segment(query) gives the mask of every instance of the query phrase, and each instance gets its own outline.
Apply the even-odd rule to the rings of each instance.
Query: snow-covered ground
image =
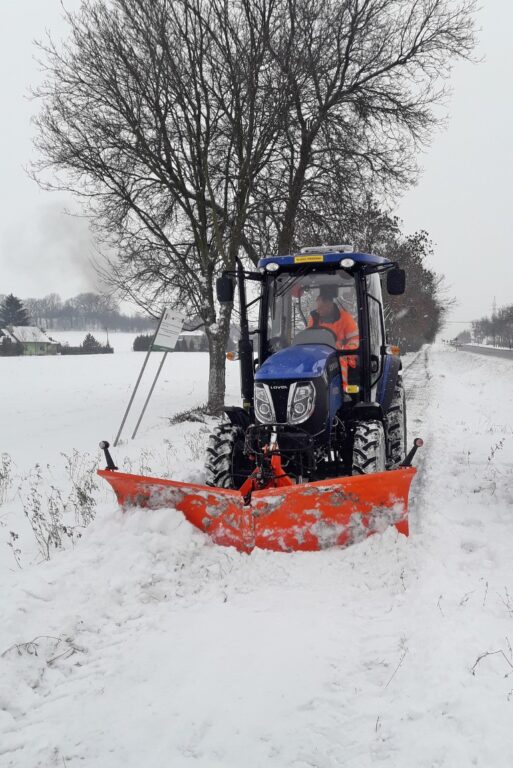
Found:
[[[504,768],[513,764],[513,571],[511,553],[513,526],[513,363],[440,347],[423,351],[406,371],[410,436],[422,435],[426,440],[412,492],[410,537],[406,539],[391,529],[349,549],[290,555],[258,551],[249,556],[215,546],[174,511],[120,513],[108,489],[88,485],[99,439],[114,437],[144,356],[124,350],[112,340],[116,355],[83,357],[1,359],[0,451],[10,455],[11,469],[0,471],[0,767],[203,768],[365,768],[376,764],[393,768]],[[168,423],[174,413],[203,403],[206,395],[207,355],[177,352],[169,357],[136,441],[129,440],[133,418],[114,454],[119,466],[200,481],[208,423]],[[33,520],[52,511],[70,518],[70,535],[45,563],[23,509]],[[81,520],[78,487],[94,500],[95,519],[86,529],[71,528]],[[238,367],[228,365],[229,400],[238,401]],[[153,372],[161,355],[151,361]]]

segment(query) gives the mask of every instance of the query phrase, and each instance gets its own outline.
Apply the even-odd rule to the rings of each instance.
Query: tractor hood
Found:
[[[291,380],[310,379],[322,376],[326,369],[329,359],[333,359],[334,349],[330,346],[322,344],[299,344],[279,351],[268,358],[257,371],[255,375],[255,381],[280,380]]]

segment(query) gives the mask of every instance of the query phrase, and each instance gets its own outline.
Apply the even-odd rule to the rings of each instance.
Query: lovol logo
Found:
[[[270,385],[270,389],[273,390],[275,390],[280,389],[280,390],[284,389],[288,389],[288,385]]]

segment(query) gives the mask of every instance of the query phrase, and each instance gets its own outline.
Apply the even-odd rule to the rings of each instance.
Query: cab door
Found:
[[[379,275],[375,273],[366,277],[367,285],[367,295],[369,326],[370,373],[370,382],[371,386],[372,400],[375,400],[376,390],[377,384],[383,373],[384,357],[386,343],[382,300],[381,285]]]

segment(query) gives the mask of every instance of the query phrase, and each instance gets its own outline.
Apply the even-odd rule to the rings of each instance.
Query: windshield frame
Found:
[[[384,362],[383,357],[386,352],[387,338],[383,315],[384,311],[384,300],[381,296],[381,317],[382,327],[385,333],[384,338],[385,347],[380,356],[381,365],[378,377],[371,383],[371,349],[369,339],[369,330],[367,277],[372,274],[382,275],[395,265],[393,262],[383,265],[357,264],[352,268],[344,270],[353,276],[355,280],[357,303],[357,319],[360,335],[360,345],[358,350],[338,350],[338,356],[358,355],[361,374],[361,380],[360,391],[358,399],[367,402],[372,401],[372,390],[376,387],[384,372]],[[268,347],[268,339],[267,335],[268,327],[267,320],[269,308],[270,287],[275,279],[285,273],[296,273],[298,268],[282,267],[278,273],[262,273],[262,287],[259,322],[259,344],[257,365],[259,366],[274,353]],[[332,263],[328,266],[320,264],[314,268],[309,265],[309,272],[327,273],[339,270]]]

